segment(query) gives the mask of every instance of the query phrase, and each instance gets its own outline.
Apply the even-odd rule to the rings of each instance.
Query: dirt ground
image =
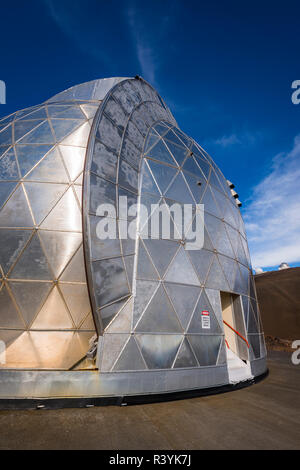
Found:
[[[291,354],[282,352],[270,351],[268,360],[270,375],[260,383],[238,391],[212,396],[162,403],[122,407],[113,406],[96,408],[22,411],[0,411],[0,449],[98,449],[119,450],[148,449],[155,450],[164,449],[173,450],[206,449],[300,449],[300,403],[299,399],[300,381],[300,365],[296,366],[291,363]]]

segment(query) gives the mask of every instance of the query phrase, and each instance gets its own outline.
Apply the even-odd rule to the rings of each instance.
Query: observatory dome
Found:
[[[0,343],[0,397],[117,396],[172,392],[221,386],[253,379],[266,371],[265,346],[244,225],[235,192],[208,153],[190,137],[180,130],[172,114],[158,93],[140,77],[103,79],[81,84],[60,93],[42,104],[16,112],[0,120]],[[189,250],[188,236],[183,233],[173,212],[172,204],[191,206],[190,228],[199,212],[203,213],[203,243]],[[142,208],[148,209],[148,215],[163,207],[170,214],[171,232],[166,238],[159,230],[155,237],[145,235]],[[115,224],[115,238],[102,240],[98,230],[106,215],[99,206],[114,209],[109,221]],[[137,211],[137,216],[123,214],[121,205],[124,200]],[[124,223],[131,226],[131,237],[124,236]]]

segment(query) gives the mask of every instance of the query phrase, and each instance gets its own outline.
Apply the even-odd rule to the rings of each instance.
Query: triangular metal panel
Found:
[[[95,115],[98,109],[99,105],[94,106],[86,104],[84,104],[80,105],[80,107],[83,111],[85,115],[88,119],[94,118]]]
[[[38,311],[48,295],[53,284],[49,282],[24,282],[10,281],[9,286],[18,305],[25,323],[27,327],[30,327],[32,321]]]
[[[204,284],[208,274],[213,258],[214,254],[210,251],[208,251],[204,249],[200,250],[191,250],[188,255],[192,261],[193,265],[197,272],[199,278],[202,284]]]
[[[93,174],[91,174],[90,179],[90,197],[89,199],[90,213],[96,214],[99,206],[99,204],[110,204],[116,207],[116,185],[104,179]],[[119,190],[119,196],[121,195]]]
[[[262,333],[260,336],[260,357],[265,357],[267,355],[265,341],[264,336]]]
[[[1,131],[0,129],[0,145],[11,145],[12,143],[12,127],[10,124],[9,127],[6,128]]]
[[[106,333],[130,333],[131,331],[132,318],[133,310],[133,297],[131,297],[126,303],[116,316],[113,319],[106,329]]]
[[[217,365],[224,365],[228,362],[227,361],[226,346],[225,341],[224,339],[223,341],[221,341],[219,352],[218,356]]]
[[[176,169],[150,160],[147,160],[149,166],[157,184],[162,194],[164,194],[173,179],[178,172]]]
[[[215,334],[222,334],[222,330],[218,321],[215,315],[212,307],[204,290],[201,293],[201,294],[194,312],[188,328],[188,333],[191,334],[195,333],[210,334],[214,333]],[[203,328],[202,324],[202,320],[203,312],[209,312],[210,328]]]
[[[90,313],[83,322],[80,327],[80,330],[95,330],[95,325],[93,317],[94,316]]]
[[[78,250],[73,257],[60,277],[60,281],[73,282],[86,282],[85,262],[84,259],[83,250],[82,245]]]
[[[205,226],[204,227],[204,243],[203,247],[206,251],[207,250],[213,251],[214,249],[213,245],[211,241],[207,230]],[[205,219],[205,216],[204,217]]]
[[[157,272],[147,252],[141,239],[140,238],[138,252],[137,274],[137,278],[141,279],[145,279],[158,280],[159,277]]]
[[[253,310],[251,303],[249,303],[249,309],[248,324],[247,329],[248,333],[258,333],[259,331],[259,329],[254,311]]]
[[[73,119],[51,119],[50,121],[57,141],[61,141],[62,140],[73,132],[84,122],[83,120]]]
[[[244,318],[244,322],[247,328],[248,323],[249,311],[249,297],[243,296],[241,296],[242,300],[243,312]]]
[[[161,240],[149,239],[143,241],[154,265],[162,278],[166,271],[166,270],[174,256],[180,245],[176,242],[167,240]]]
[[[251,262],[249,250],[247,242],[243,237],[244,236],[240,236],[241,240],[246,257],[246,263],[251,270]]]
[[[12,148],[10,145],[1,145],[1,139],[0,141],[0,158],[2,158],[7,151]],[[1,128],[0,130],[0,138],[1,136]]]
[[[24,192],[23,185],[20,185],[12,195],[8,201],[2,209],[0,213],[0,227],[32,228],[34,224],[33,221]]]
[[[189,189],[193,196],[196,203],[196,204],[200,204],[200,202],[206,187],[206,184],[204,180],[200,177],[196,178],[184,172],[184,176],[186,181],[187,181]]]
[[[248,262],[243,246],[241,238],[243,238],[239,235],[238,234],[237,252],[237,259],[238,261],[246,266],[248,266]]]
[[[163,138],[170,142],[179,146],[186,150],[189,148],[190,144],[190,142],[188,142],[188,144],[186,139],[184,143],[184,140],[180,139],[178,135],[175,133],[173,129],[171,129],[165,134]],[[186,144],[187,142],[187,146]]]
[[[239,234],[238,231],[231,227],[230,225],[226,224],[226,229],[228,236],[229,239],[235,255],[235,259],[237,257],[238,249],[239,238]]]
[[[177,136],[178,136],[181,141],[189,148],[190,148],[192,143],[192,139],[191,139],[181,131],[177,128],[173,127],[172,130],[175,134]]]
[[[154,194],[160,194],[159,190],[156,184],[147,162],[147,160],[144,160],[143,164],[142,175],[142,183],[141,192],[146,192]]]
[[[225,214],[227,209],[227,205],[230,204],[229,200],[225,196],[225,195],[220,193],[218,190],[214,189],[213,188],[213,193],[218,206],[220,210],[221,218],[223,218]]]
[[[135,329],[136,332],[153,333],[177,333],[182,332],[182,328],[180,324],[173,308],[162,285],[161,285],[151,300],[149,305],[137,325]]]
[[[47,119],[46,108],[44,107],[39,107],[30,112],[28,112],[23,116],[21,117],[17,116],[18,120],[41,120],[39,119],[45,120]]]
[[[239,275],[239,272],[237,268],[237,262],[232,259],[225,256],[219,255],[218,256],[218,257],[227,281],[231,291],[235,291],[235,280],[237,275]]]
[[[0,185],[0,208],[4,205],[10,196],[17,185],[17,182],[4,181],[2,182],[1,180]]]
[[[130,290],[131,293],[132,291],[133,278],[134,270],[134,264],[135,256],[133,255],[129,255],[131,256],[123,256],[123,260],[126,271],[127,278]]]
[[[171,368],[182,340],[182,335],[174,335],[144,334],[139,334],[135,336],[145,361],[149,369],[167,369]]]
[[[151,130],[148,135],[145,146],[145,154],[157,143],[160,138],[160,136],[156,133],[154,129],[151,129]]]
[[[31,328],[33,329],[45,329],[49,330],[64,329],[69,329],[74,327],[66,307],[65,303],[64,303],[57,287],[55,286],[51,292],[45,303],[34,321]]]
[[[202,196],[201,204],[204,204],[204,211],[208,213],[217,217],[221,217],[221,212],[217,205],[210,187],[208,185],[206,189],[206,190],[203,197]]]
[[[173,143],[168,140],[164,140],[167,138],[165,137],[170,137],[170,133],[169,133],[163,137],[164,141],[176,162],[177,162],[178,166],[181,166],[186,157],[189,153],[189,151],[183,144],[179,146],[174,143]]]
[[[197,300],[200,294],[200,288],[192,286],[185,286],[176,284],[168,283],[164,283],[165,288],[180,321],[183,329],[186,329],[196,305]]]
[[[150,149],[147,152],[147,156],[148,156],[156,160],[176,166],[177,166],[177,164],[163,141],[164,140],[159,140],[156,145],[155,145]]]
[[[7,274],[17,259],[25,245],[28,241],[32,231],[28,230],[20,230],[4,229],[0,229],[0,246],[6,248],[0,251],[0,263],[2,267],[4,274]]]
[[[106,259],[92,262],[93,289],[97,306],[101,307],[121,298],[129,296],[130,290],[125,270],[124,262],[122,257]]]
[[[82,217],[81,212],[78,206],[72,187],[71,186],[58,202],[53,209],[45,219],[41,225],[42,229],[74,231],[82,232]]]
[[[7,348],[13,343],[17,340],[17,338],[23,334],[23,330],[0,330],[0,340],[4,342]]]
[[[20,178],[19,171],[18,167],[14,150],[14,148],[12,148],[9,150],[1,157],[0,162],[0,180],[6,181],[13,180],[17,180]]]
[[[173,367],[176,368],[182,368],[197,367],[198,363],[196,358],[186,338],[184,338],[184,339],[179,350]]]
[[[204,174],[203,175],[202,171],[197,163],[196,159],[194,158],[192,154],[191,154],[189,155],[188,155],[182,167],[184,171],[187,171],[195,175],[195,177],[197,177],[202,178],[205,183],[205,186],[207,183]]]
[[[146,366],[139,349],[133,336],[130,337],[130,338],[113,368],[113,371],[137,370],[142,370],[146,369]]]
[[[86,147],[88,140],[90,134],[91,128],[90,122],[86,122],[60,142],[63,145],[69,145],[73,146]]]
[[[230,291],[231,290],[228,285],[221,267],[217,257],[215,254],[212,262],[208,276],[205,283],[205,286],[212,289],[222,290],[226,291]]]
[[[254,280],[254,278],[252,274],[250,274],[249,285],[250,283],[249,288],[249,295],[250,297],[255,299],[257,298],[256,294],[256,290]]]
[[[0,309],[1,313],[0,318],[0,328],[24,328],[24,324],[21,319],[18,313],[15,305],[5,285],[4,286],[2,282],[2,286],[0,288]]]
[[[27,181],[45,182],[62,183],[69,183],[69,179],[62,161],[61,157],[57,148],[53,148],[55,149],[49,152],[45,158],[25,177]]]
[[[134,301],[133,324],[134,328],[136,324],[145,310],[147,306],[159,285],[159,282],[149,281],[141,281],[137,280],[136,283]]]
[[[223,323],[222,310],[220,292],[217,290],[206,288],[205,287],[205,292],[212,307],[221,329],[222,332],[223,330]]]
[[[180,172],[173,181],[168,189],[165,194],[167,198],[186,204],[195,204],[195,201],[193,199],[189,189],[183,176],[181,172]]]
[[[45,255],[42,248],[38,235],[36,234],[32,238],[16,264],[13,269],[10,273],[9,277],[12,279],[45,280],[50,280],[54,277],[51,272]]]
[[[43,119],[39,119],[41,120],[27,120],[15,121],[14,124],[14,139],[16,143],[19,140],[27,134],[32,131],[39,126],[42,122],[47,122]]]
[[[223,188],[218,178],[214,169],[212,168],[210,176],[209,183],[222,192],[223,192]]]
[[[30,171],[31,171],[36,164],[54,147],[51,145],[16,145],[15,148],[16,153],[21,173],[23,177]]]
[[[232,203],[229,203],[225,212],[224,218],[226,222],[232,226],[233,228],[238,229],[238,225],[235,215],[235,209]]]
[[[18,143],[23,144],[27,143],[30,144],[53,144],[55,143],[55,139],[48,121],[44,121],[44,122],[23,137],[23,138],[19,139]]]
[[[233,251],[232,247],[227,234],[226,225],[223,221],[222,226],[222,231],[218,241],[217,244],[216,248],[218,252],[227,256],[234,259],[235,258],[235,254]]]
[[[209,180],[210,171],[211,167],[203,158],[196,158],[197,163],[200,167],[202,172],[204,175],[207,181]]]
[[[128,339],[128,334],[107,334],[103,336],[102,357],[99,366],[100,371],[107,372],[111,370],[114,364],[118,358],[124,346]]]
[[[86,149],[81,147],[72,147],[68,145],[59,145],[58,147],[61,153],[63,160],[64,161],[71,179],[71,181],[75,181],[79,174],[83,171],[86,151]]]
[[[110,325],[112,321],[113,321],[115,317],[116,319],[118,314],[127,302],[128,301],[128,297],[121,299],[105,307],[101,308],[97,312],[101,319],[104,328],[110,328]],[[120,333],[124,333],[121,331],[117,332]]]
[[[188,256],[184,249],[180,248],[176,255],[173,259],[169,268],[165,276],[165,281],[190,285],[201,285]]]
[[[236,276],[236,280],[235,287],[238,291],[239,292],[245,295],[249,295],[249,285],[250,273],[248,269],[243,265],[239,263],[238,262],[238,267],[239,269]]]
[[[90,301],[87,286],[82,284],[67,284],[59,283],[59,288],[71,314],[74,324],[77,329],[83,320],[91,310]]]
[[[218,242],[220,238],[220,237],[224,236],[224,230],[225,230],[223,222],[219,219],[207,213],[205,213],[204,218],[204,222],[211,241],[215,249],[217,248]],[[205,205],[204,208],[205,210]]]
[[[53,118],[64,119],[68,119],[81,120],[86,119],[86,118],[85,114],[81,111],[81,107],[78,105],[72,106],[66,105],[68,106],[63,106],[48,105],[48,114],[52,121]]]
[[[260,358],[260,335],[256,334],[252,334],[254,335],[249,335],[249,340],[251,347],[251,351],[253,355],[253,359],[257,359]]]
[[[27,193],[32,210],[37,225],[39,225],[42,221],[49,213],[53,208],[65,191],[68,186],[64,184],[44,183],[24,183],[25,189]]]
[[[222,340],[222,336],[208,335],[188,335],[187,337],[194,351],[200,366],[211,366],[216,365],[219,353],[220,345]]]

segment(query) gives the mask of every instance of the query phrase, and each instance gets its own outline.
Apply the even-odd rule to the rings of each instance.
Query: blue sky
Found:
[[[300,78],[299,43],[300,17],[300,3],[295,1],[234,1],[150,0],[146,2],[131,0],[38,0],[16,1],[1,6],[1,56],[0,79],[7,83],[7,105],[0,105],[0,116],[43,101],[58,92],[75,84],[101,77],[141,75],[155,86],[172,110],[181,128],[190,135],[211,154],[227,178],[234,182],[243,204],[242,212],[246,223],[253,265],[274,270],[283,260],[294,266],[300,265],[300,105],[291,104],[292,82]]]

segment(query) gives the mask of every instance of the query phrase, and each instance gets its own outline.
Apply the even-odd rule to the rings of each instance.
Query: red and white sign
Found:
[[[210,315],[209,311],[207,311],[203,310],[201,314],[201,320],[202,328],[205,329],[210,329]]]

